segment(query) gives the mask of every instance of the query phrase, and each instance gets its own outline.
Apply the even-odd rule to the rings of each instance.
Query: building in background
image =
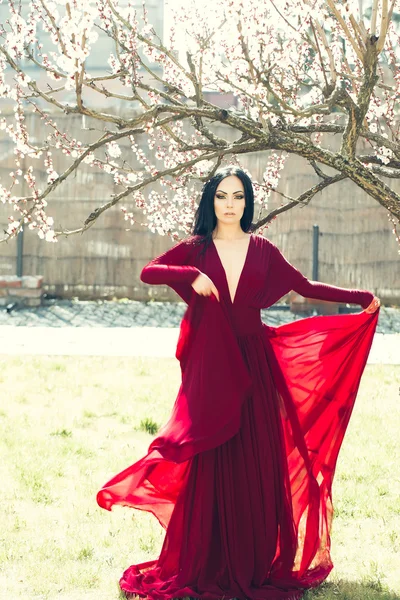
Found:
[[[108,60],[111,53],[116,54],[115,43],[101,27],[95,27],[99,37],[92,47],[92,51],[86,61],[86,72],[94,77],[110,74],[111,70]],[[146,7],[149,21],[162,40],[164,36],[164,23],[165,9],[164,0],[146,0]],[[35,64],[32,60],[27,59],[22,62],[24,71],[37,82],[39,88],[45,90],[48,83],[53,87],[57,87],[61,84],[49,78],[44,70]],[[123,102],[114,98],[110,99],[93,92],[85,86],[83,93],[87,104],[96,108],[101,107],[105,109],[113,106],[115,111],[122,107]],[[58,47],[53,44],[50,33],[41,28],[37,32],[37,40],[43,45],[42,52],[50,55],[51,52],[58,51]],[[7,20],[10,14],[9,4],[3,1],[0,5],[0,23],[7,29]],[[129,89],[117,81],[108,81],[107,87],[111,92],[129,94]],[[73,105],[77,102],[74,90],[64,90],[62,94],[62,102]],[[143,4],[142,0],[131,0],[131,4],[137,9],[137,18],[142,24]],[[22,16],[27,18],[30,4],[29,0],[19,0]],[[149,63],[148,58],[142,57],[156,74],[162,75],[162,67],[157,63]],[[14,105],[9,99],[0,99],[0,107],[2,111]],[[37,61],[41,62],[40,54],[37,49],[33,48],[34,56]],[[57,3],[57,9],[61,16],[66,7]],[[122,8],[128,4],[128,0],[118,0],[118,5]],[[144,81],[152,79],[142,68]],[[42,106],[48,108],[48,104],[43,101]],[[8,74],[11,79],[13,74],[9,69]],[[96,4],[91,0],[89,4]],[[154,79],[150,82],[154,85]]]

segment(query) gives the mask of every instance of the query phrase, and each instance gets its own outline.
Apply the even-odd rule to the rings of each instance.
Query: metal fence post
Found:
[[[22,277],[23,275],[23,246],[24,232],[24,228],[23,228],[18,232],[17,239],[17,260],[16,273],[18,277]]]
[[[319,226],[315,224],[313,226],[313,251],[312,274],[312,280],[317,281],[318,281],[318,262],[319,240]]]

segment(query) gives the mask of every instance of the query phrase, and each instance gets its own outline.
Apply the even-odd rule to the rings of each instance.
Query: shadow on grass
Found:
[[[378,581],[374,581],[363,583],[354,582],[352,581],[341,580],[338,582],[327,582],[322,584],[317,588],[305,592],[302,600],[400,600],[400,595],[387,589]],[[117,600],[127,600],[127,596],[120,590],[117,596]],[[200,600],[197,598],[185,597],[173,600]],[[129,595],[128,600],[135,599],[140,600],[138,596]]]
[[[378,580],[372,580],[362,583],[353,581],[341,580],[337,582],[326,582],[322,584],[317,588],[309,590],[304,594],[302,600],[392,600],[400,600],[400,594],[393,592]]]

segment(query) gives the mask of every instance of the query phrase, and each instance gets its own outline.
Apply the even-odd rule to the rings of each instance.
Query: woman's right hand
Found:
[[[217,298],[219,302],[219,294],[218,290],[215,286],[211,279],[206,275],[204,273],[200,273],[195,280],[191,284],[196,293],[200,295],[209,296],[213,293]]]

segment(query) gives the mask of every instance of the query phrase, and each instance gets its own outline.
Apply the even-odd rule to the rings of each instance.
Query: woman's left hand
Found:
[[[380,300],[378,297],[374,296],[373,300],[371,302],[368,307],[363,310],[368,313],[372,313],[376,311],[379,308],[380,304]]]

